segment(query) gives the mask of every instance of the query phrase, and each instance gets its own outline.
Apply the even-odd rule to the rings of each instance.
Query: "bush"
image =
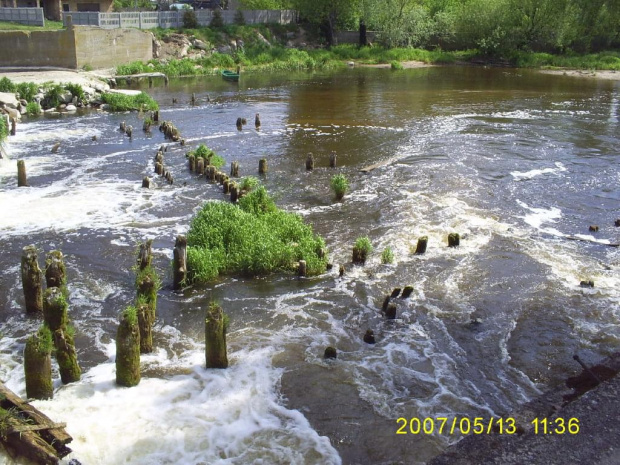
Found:
[[[353,263],[364,263],[369,255],[372,251],[372,246],[370,241],[368,237],[364,236],[356,239],[353,250]]]
[[[138,110],[147,111],[155,111],[159,109],[157,102],[152,97],[142,91],[140,94],[134,96],[112,93],[106,93],[102,94],[102,101],[109,105],[109,109],[112,111],[133,111],[131,110],[140,111]]]
[[[187,237],[188,278],[190,282],[202,282],[211,280],[221,274],[237,274],[253,276],[284,270],[293,271],[296,263],[300,260],[306,260],[308,275],[316,275],[325,272],[327,260],[323,252],[325,245],[323,239],[313,234],[311,227],[305,224],[300,216],[292,213],[285,212],[277,208],[262,185],[241,199],[238,206],[227,202],[208,202],[193,219]]]
[[[191,151],[186,154],[186,157],[193,156],[197,158],[203,158],[205,161],[205,165],[211,165],[217,168],[221,167],[225,164],[225,160],[220,156],[216,154],[213,150],[209,148],[204,144],[200,144],[196,149]]]
[[[14,83],[12,81],[5,77],[3,77],[0,81],[0,92],[8,92],[12,93],[16,92],[16,87]]]
[[[245,25],[245,19],[243,13],[240,9],[237,9],[235,13],[234,20],[234,24],[241,26]]]
[[[347,178],[342,174],[337,174],[332,177],[330,183],[331,187],[335,194],[338,200],[343,198],[349,186]]]
[[[394,60],[390,62],[391,69],[394,70],[400,70],[404,69],[403,65],[398,61]]]
[[[63,91],[62,87],[59,85],[51,85],[46,91],[44,97],[42,101],[42,106],[45,108],[54,108],[58,107],[61,103],[60,97]]]
[[[381,260],[382,264],[389,264],[393,263],[394,259],[394,255],[393,252],[389,246],[383,250],[381,257]]]
[[[67,83],[68,84],[64,84],[65,89],[71,92],[72,96],[77,98],[79,102],[85,103],[86,99],[84,91],[81,85],[77,84]]]
[[[198,28],[199,25],[197,19],[195,11],[193,9],[189,10],[189,9],[184,11],[183,16],[183,27],[187,29],[193,29]]]
[[[42,110],[40,105],[38,103],[34,102],[29,102],[26,107],[26,111],[29,116],[36,116],[40,114]]]
[[[5,140],[9,133],[9,131],[7,125],[6,119],[4,115],[0,115],[0,143]]]
[[[223,28],[224,26],[222,15],[219,9],[215,9],[214,11],[213,9],[213,15],[210,23],[210,27],[213,28]]]
[[[20,83],[16,85],[16,92],[19,93],[20,99],[24,99],[28,102],[32,102],[35,96],[38,92],[38,87],[35,83],[29,82],[23,82],[25,83]]]

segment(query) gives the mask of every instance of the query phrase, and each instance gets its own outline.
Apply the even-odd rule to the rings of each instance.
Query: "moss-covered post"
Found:
[[[191,105],[194,106],[195,106],[197,101],[195,93],[192,93],[191,98]]]
[[[260,117],[259,113],[256,113],[255,118],[255,127],[258,131],[260,128],[261,124]]]
[[[243,127],[242,119],[240,116],[236,121],[236,126],[239,131],[241,131]]]
[[[63,290],[57,287],[50,287],[45,292],[43,303],[43,310],[45,323],[51,331],[56,351],[56,356],[62,381],[66,384],[71,382],[78,381],[81,375],[81,370],[78,363],[73,338],[73,331],[68,324],[68,304]]]
[[[230,180],[226,179],[222,185],[223,187],[223,194],[229,194],[230,192]]]
[[[23,248],[21,260],[21,269],[22,283],[24,292],[26,309],[27,313],[39,313],[43,311],[42,277],[42,273],[38,263],[37,250],[34,245],[30,245]]]
[[[415,251],[415,254],[423,254],[426,252],[428,241],[428,236],[423,236],[418,239],[418,240]]]
[[[204,175],[205,171],[204,164],[204,158],[200,157],[198,157],[196,161],[196,174],[200,175]]]
[[[396,318],[397,308],[395,304],[389,304],[386,309],[385,314],[387,319],[394,319]]]
[[[194,155],[190,155],[188,158],[190,172],[194,172],[196,167],[196,160]]]
[[[448,236],[448,246],[451,247],[458,247],[460,244],[460,235],[457,233],[450,233]]]
[[[48,399],[53,397],[53,389],[51,367],[51,352],[53,347],[51,331],[46,326],[42,326],[37,333],[32,335],[26,342],[24,352],[24,363],[26,390],[27,399]]]
[[[66,286],[66,270],[64,262],[64,258],[62,252],[58,250],[55,250],[48,253],[45,262],[45,272],[46,284],[48,288],[54,287],[63,288]]]
[[[26,171],[25,162],[24,160],[17,160],[18,182],[18,187],[28,187]]]
[[[298,272],[298,276],[303,277],[305,277],[307,274],[307,264],[305,260],[300,260],[299,263]]]
[[[154,323],[153,314],[144,296],[138,299],[136,307],[140,337],[139,345],[140,349],[140,353],[151,353],[153,349],[152,328]]]
[[[117,331],[116,348],[116,383],[121,386],[130,387],[137,385],[140,381],[140,332],[138,326],[138,318],[136,308],[130,306],[122,313],[120,323]]]
[[[220,306],[215,303],[211,303],[206,313],[205,326],[205,346],[206,368],[227,368],[228,364],[226,342],[226,335],[228,323],[228,319]]]
[[[150,312],[150,319],[155,322],[156,315],[157,295],[160,285],[160,280],[152,266],[149,265],[143,269],[138,271],[136,278],[137,300],[139,303],[142,299],[148,305]]]
[[[138,252],[137,260],[137,265],[139,270],[141,271],[150,266],[152,261],[152,244],[153,240],[150,239],[140,244]]]
[[[230,185],[230,200],[232,203],[236,203],[238,199],[239,193],[238,187],[237,184],[233,183],[234,184]]]
[[[261,174],[266,174],[267,170],[268,170],[267,165],[267,160],[264,158],[259,160],[259,164],[258,173]]]
[[[335,151],[332,151],[330,154],[329,160],[329,164],[331,168],[336,168],[337,162],[337,156]]]
[[[231,163],[230,177],[239,177],[239,163],[235,161]]]
[[[11,125],[10,134],[11,136],[15,136],[16,134],[16,119],[12,118],[11,121]]]
[[[306,170],[308,170],[310,171],[314,169],[314,158],[312,153],[308,153],[306,161]]]
[[[151,179],[148,177],[144,177],[142,183],[142,188],[150,189],[151,185]]]
[[[187,240],[185,236],[179,235],[176,239],[173,254],[173,288],[176,290],[180,289],[183,285],[186,279],[187,273]]]

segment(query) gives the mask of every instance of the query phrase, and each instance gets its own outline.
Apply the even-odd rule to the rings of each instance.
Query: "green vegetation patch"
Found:
[[[221,167],[225,164],[225,160],[211,149],[204,144],[200,144],[196,149],[191,151],[186,154],[186,157],[193,156],[197,158],[203,158],[205,161],[205,165],[211,165],[217,168]]]
[[[383,251],[381,256],[381,260],[382,264],[392,264],[394,261],[394,254],[391,248],[388,245]]]
[[[231,274],[251,276],[263,275],[278,271],[293,271],[296,263],[300,260],[306,260],[308,275],[318,275],[326,270],[327,260],[324,253],[325,243],[321,237],[314,234],[311,227],[297,214],[286,212],[278,208],[263,186],[259,187],[242,197],[238,205],[216,201],[206,203],[193,219],[187,236],[188,244],[187,253],[189,278],[189,282],[205,282],[213,279],[222,274]]]
[[[129,306],[123,311],[122,315],[122,319],[126,320],[130,326],[134,326],[138,324],[137,310],[135,306]]]
[[[102,94],[102,101],[108,105],[111,111],[155,111],[159,109],[158,103],[149,95],[143,92],[137,95],[129,95],[113,93],[106,93]]]
[[[6,119],[3,114],[0,117],[0,142],[3,142],[6,138],[8,136],[9,132],[7,125]]]

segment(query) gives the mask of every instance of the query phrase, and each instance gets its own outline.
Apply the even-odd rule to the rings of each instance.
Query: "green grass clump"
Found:
[[[29,102],[26,107],[26,111],[29,116],[36,116],[40,114],[42,110],[41,111],[41,107],[38,103],[34,102]]]
[[[390,66],[392,70],[400,70],[404,69],[403,65],[398,61],[394,60],[390,62]]]
[[[129,306],[123,311],[122,315],[122,319],[126,319],[130,326],[133,326],[138,324],[137,310],[135,306]]]
[[[247,176],[242,179],[240,183],[240,189],[244,191],[250,191],[254,189],[259,186],[260,182],[257,177],[251,176]]]
[[[12,93],[16,92],[16,87],[14,83],[9,79],[7,77],[3,77],[0,81],[0,92],[5,92]]]
[[[539,53],[518,51],[510,54],[509,59],[516,67],[531,68],[565,68],[595,70],[620,70],[620,52],[615,51],[611,51],[582,55],[577,55],[568,53],[563,55],[555,55],[547,53]]]
[[[68,83],[64,85],[65,89],[69,91],[72,95],[73,97],[77,97],[78,101],[84,103],[86,100],[85,94],[83,88],[80,84],[76,84]]]
[[[206,282],[222,274],[231,274],[251,276],[263,275],[278,271],[294,271],[294,265],[300,260],[306,260],[308,275],[316,275],[324,272],[327,264],[326,256],[321,253],[325,246],[323,239],[313,233],[312,228],[304,223],[299,215],[283,211],[277,208],[265,188],[261,186],[242,197],[238,206],[227,202],[208,202],[193,219],[187,236],[188,244],[187,253],[189,277],[189,282]]]
[[[392,264],[394,261],[394,254],[390,247],[388,245],[383,251],[381,257],[381,263],[384,264]]]
[[[109,105],[109,109],[112,111],[155,111],[159,109],[157,102],[152,97],[142,91],[140,94],[134,96],[114,93],[106,93],[102,94],[102,101]]]
[[[9,132],[6,120],[3,114],[1,117],[0,115],[0,143],[4,141],[8,136]]]
[[[59,85],[53,84],[47,87],[42,103],[44,108],[54,108],[58,107],[61,103],[61,96],[63,92],[63,88]]]
[[[51,353],[54,348],[54,346],[51,332],[47,325],[43,324],[39,329],[36,334],[31,336],[32,341],[37,352],[44,355]]]
[[[16,23],[5,21],[0,21],[0,30],[23,30],[30,31],[53,30],[58,30],[64,28],[62,21],[53,21],[46,19],[45,22],[45,26],[35,26]]]
[[[346,177],[342,174],[337,174],[332,177],[330,183],[331,187],[335,194],[338,200],[342,199],[349,187],[349,183]]]
[[[186,154],[186,157],[193,156],[196,158],[203,158],[205,161],[205,165],[211,165],[217,168],[224,166],[225,160],[213,150],[209,148],[204,144],[200,144],[196,149],[191,151]]]
[[[371,252],[372,252],[373,248],[369,238],[366,236],[356,238],[353,249],[353,263],[364,263]]]
[[[34,96],[38,93],[38,87],[35,83],[29,82],[24,82],[16,85],[16,92],[19,93],[19,98],[28,101],[26,102],[31,102],[34,100]]]

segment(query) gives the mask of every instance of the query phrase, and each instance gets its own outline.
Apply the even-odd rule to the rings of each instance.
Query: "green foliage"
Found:
[[[214,11],[213,9],[213,15],[210,23],[210,27],[213,28],[222,28],[224,25],[222,15],[219,9],[215,9]]]
[[[225,164],[225,160],[211,149],[204,144],[200,144],[196,149],[191,151],[186,154],[186,157],[193,156],[197,158],[203,158],[205,161],[205,165],[211,165],[217,168],[221,167]]]
[[[188,9],[184,11],[183,16],[183,27],[186,28],[190,29],[197,28],[198,26],[198,22],[196,14],[194,10],[192,9]]]
[[[31,335],[31,341],[34,345],[36,351],[43,355],[51,353],[54,347],[51,330],[44,323],[39,329],[36,335]]]
[[[123,312],[121,318],[127,321],[130,326],[134,326],[138,324],[138,321],[137,310],[135,306],[128,306]]]
[[[0,81],[0,92],[16,93],[16,86],[11,80],[6,77],[3,77]]]
[[[114,93],[106,93],[102,94],[102,101],[109,105],[109,109],[112,111],[140,111],[138,110],[147,111],[154,111],[159,109],[157,102],[152,97],[142,91],[140,94],[134,96]]]
[[[234,20],[234,24],[242,26],[245,25],[245,19],[242,10],[238,9],[237,9],[235,13]]]
[[[252,176],[248,176],[243,178],[240,183],[240,189],[246,191],[250,191],[256,188],[260,183],[260,182],[257,177]]]
[[[346,177],[342,174],[337,174],[332,177],[330,183],[331,187],[335,194],[338,199],[342,199],[349,187],[349,183]]]
[[[65,89],[71,92],[72,96],[78,98],[78,101],[84,103],[86,100],[85,94],[83,88],[80,84],[66,83],[68,84],[64,84]]]
[[[20,98],[25,100],[28,102],[32,102],[35,96],[38,92],[38,87],[35,83],[29,82],[24,82],[16,85],[16,92],[19,93]]]
[[[381,263],[384,264],[392,264],[394,260],[394,256],[393,252],[389,246],[383,250],[381,257]]]
[[[47,86],[47,88],[42,101],[42,106],[45,108],[56,108],[62,103],[60,97],[63,92],[63,88],[60,85],[54,84]]]
[[[6,120],[4,116],[5,115],[0,115],[0,143],[2,142],[8,137],[9,131]]]
[[[363,236],[356,239],[354,246],[355,249],[361,252],[366,256],[372,252],[373,248],[369,238],[367,236]]]
[[[403,65],[399,62],[395,60],[394,60],[390,62],[390,66],[392,70],[400,70],[404,69]]]
[[[188,234],[188,266],[190,282],[208,281],[222,274],[262,275],[281,270],[294,270],[293,265],[302,259],[307,261],[308,274],[315,275],[325,271],[327,262],[325,257],[320,258],[320,252],[325,246],[323,239],[313,234],[311,227],[305,224],[299,215],[285,212],[277,208],[262,186],[241,198],[239,206],[223,202],[208,202],[193,219]]]

